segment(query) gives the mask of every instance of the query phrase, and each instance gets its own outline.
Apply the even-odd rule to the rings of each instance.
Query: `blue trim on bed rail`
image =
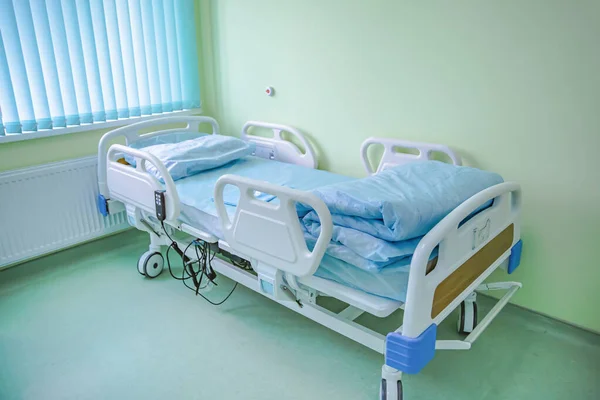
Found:
[[[434,358],[437,329],[437,324],[431,324],[418,338],[411,338],[404,336],[397,332],[389,333],[386,338],[385,359],[385,364],[402,372],[410,374],[415,374],[422,370],[428,362]]]
[[[522,240],[520,240],[512,247],[510,256],[509,257],[509,261],[507,269],[508,274],[512,274],[518,267],[519,266],[521,261],[522,247],[523,245]]]
[[[98,197],[98,204],[97,202],[99,212],[104,216],[108,216],[109,215],[108,204],[107,200],[103,195],[99,194]]]

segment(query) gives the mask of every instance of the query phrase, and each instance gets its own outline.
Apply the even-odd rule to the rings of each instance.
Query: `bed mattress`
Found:
[[[324,171],[253,157],[246,157],[235,162],[175,182],[181,203],[181,221],[223,239],[216,211],[213,194],[216,181],[224,174],[233,174],[264,181],[298,190],[311,190],[323,186],[352,180],[352,178]],[[410,257],[395,263],[379,271],[368,271],[326,254],[314,276],[334,281],[344,285],[370,294],[401,301],[405,301],[410,263]],[[238,197],[238,190],[232,186],[225,188],[224,197],[227,210],[233,218]]]

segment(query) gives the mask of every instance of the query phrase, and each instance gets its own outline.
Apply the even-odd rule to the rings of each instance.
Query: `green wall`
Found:
[[[104,129],[90,131],[56,136],[47,138],[33,139],[23,141],[7,143],[0,143],[0,172],[8,170],[20,168],[68,159],[92,155],[97,151],[98,142],[101,136],[108,130]]]
[[[459,150],[468,164],[501,173],[506,179],[521,182],[524,191],[523,234],[525,245],[523,264],[513,278],[525,284],[514,300],[518,304],[600,332],[600,269],[594,249],[600,236],[600,168],[591,161],[600,147],[600,1],[522,0],[489,2],[477,1],[307,0],[299,1],[263,0],[203,1],[203,14],[210,14],[210,36],[204,36],[215,51],[209,79],[215,84],[214,108],[226,132],[236,132],[248,118],[296,125],[312,138],[321,154],[322,169],[364,177],[358,152],[361,141],[370,136],[384,136],[447,144]],[[270,99],[262,91],[267,84],[275,87],[276,95]]]

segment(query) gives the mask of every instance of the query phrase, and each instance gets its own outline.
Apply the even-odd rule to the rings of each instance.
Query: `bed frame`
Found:
[[[213,261],[213,268],[218,272],[327,327],[384,355],[379,399],[394,400],[403,398],[402,373],[417,373],[432,359],[436,350],[467,350],[486,328],[521,286],[518,282],[483,283],[497,268],[506,268],[510,274],[519,266],[522,246],[520,230],[521,190],[517,183],[509,182],[499,184],[477,193],[455,209],[434,227],[420,242],[411,262],[406,303],[378,297],[314,276],[332,235],[331,215],[322,200],[311,193],[233,175],[224,175],[216,183],[214,196],[224,240],[179,221],[180,205],[175,185],[161,162],[151,154],[112,142],[123,135],[128,145],[142,138],[178,131],[198,132],[200,124],[211,123],[213,135],[219,133],[218,123],[210,117],[168,117],[132,124],[106,133],[99,142],[98,176],[99,180],[99,209],[104,214],[119,212],[125,208],[131,225],[150,234],[150,249],[140,259],[140,264],[150,256],[162,271],[161,247],[172,243],[150,217],[155,213],[154,190],[165,190],[167,215],[165,225],[216,245],[221,249],[250,261],[255,275],[218,258]],[[242,139],[256,144],[256,156],[316,168],[317,160],[311,145],[299,131],[289,126],[250,121],[242,129]],[[391,166],[431,158],[435,152],[443,152],[455,165],[460,165],[460,157],[446,146],[391,139],[369,138],[363,143],[361,154],[367,173],[373,174]],[[314,207],[321,221],[321,233],[312,252],[307,249],[295,208],[296,201]],[[385,337],[353,321],[365,312],[384,318],[398,309],[404,309],[402,324]],[[436,328],[456,307],[460,307],[459,331],[469,334],[462,340],[437,340]],[[476,291],[507,290],[505,294],[477,325],[476,314]],[[223,200],[223,190],[228,184],[240,188],[240,199],[233,219],[227,214]],[[337,298],[348,305],[337,314],[317,304],[317,298],[323,296]],[[385,151],[376,169],[372,168],[368,156],[371,145],[382,145]],[[254,190],[279,197],[279,205],[263,202],[254,197]],[[164,178],[164,185],[148,173],[144,161],[153,164]],[[251,135],[252,128],[265,128],[273,131],[273,138]],[[282,137],[281,132],[287,132],[301,142],[305,149],[302,153],[296,145]],[[136,168],[123,164],[122,157],[127,153],[136,159]],[[491,200],[493,205],[467,220],[468,215]],[[165,124],[186,123],[186,128],[164,129]],[[439,255],[430,262],[430,255],[437,247]],[[397,148],[412,150],[410,154],[398,152]],[[157,131],[143,135],[149,128]]]

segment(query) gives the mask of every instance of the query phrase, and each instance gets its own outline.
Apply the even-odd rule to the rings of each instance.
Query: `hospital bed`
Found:
[[[504,268],[510,274],[519,266],[521,253],[520,226],[521,190],[517,183],[505,182],[492,186],[473,195],[453,210],[420,239],[410,262],[403,301],[367,292],[358,287],[318,276],[318,271],[325,267],[325,253],[332,236],[332,215],[323,200],[310,191],[311,185],[293,181],[277,184],[266,182],[260,178],[265,171],[277,169],[277,176],[287,176],[287,169],[316,169],[317,158],[309,141],[296,128],[261,122],[247,122],[242,129],[241,138],[255,147],[250,165],[256,166],[255,175],[231,165],[200,173],[195,180],[176,184],[161,161],[151,153],[134,148],[137,141],[169,135],[198,132],[202,124],[212,126],[212,134],[219,134],[218,122],[208,117],[168,117],[132,124],[107,133],[100,139],[98,160],[99,209],[105,215],[126,210],[130,224],[150,235],[150,249],[139,258],[138,271],[149,277],[157,276],[164,268],[161,247],[172,243],[167,232],[181,231],[202,242],[211,244],[213,251],[240,257],[250,262],[252,270],[243,269],[223,257],[213,259],[212,266],[215,271],[385,356],[380,387],[380,399],[403,399],[402,373],[418,373],[433,357],[436,350],[468,350],[475,341],[521,286],[518,282],[483,283],[494,270]],[[360,154],[367,173],[372,176],[391,167],[431,158],[441,153],[453,164],[460,165],[460,157],[446,146],[391,139],[370,138],[363,143]],[[302,234],[295,203],[309,205],[318,215],[321,225],[320,234],[311,252]],[[396,330],[384,336],[355,322],[363,312],[385,318],[398,309],[405,310]],[[458,330],[468,335],[462,340],[437,340],[436,327],[457,308],[460,308]],[[483,319],[477,320],[476,291],[507,290]],[[348,305],[336,314],[317,303],[318,297],[333,297]],[[375,144],[384,148],[380,163],[374,168],[369,160],[369,148]],[[156,192],[163,193],[164,213],[162,225],[156,218]],[[239,188],[239,198],[235,206],[227,205],[227,194],[230,186]],[[268,193],[279,200],[274,204],[258,200],[255,193]],[[271,136],[252,135],[253,129],[266,129],[273,132]],[[163,183],[147,171],[150,164],[163,176]],[[181,189],[186,185],[196,189],[191,195]],[[124,161],[124,156],[135,159],[135,167]],[[127,145],[111,144],[124,136]],[[189,248],[185,255],[192,259],[197,255]],[[398,152],[398,148],[411,149],[410,154]],[[186,124],[183,128],[168,128],[174,124]]]

